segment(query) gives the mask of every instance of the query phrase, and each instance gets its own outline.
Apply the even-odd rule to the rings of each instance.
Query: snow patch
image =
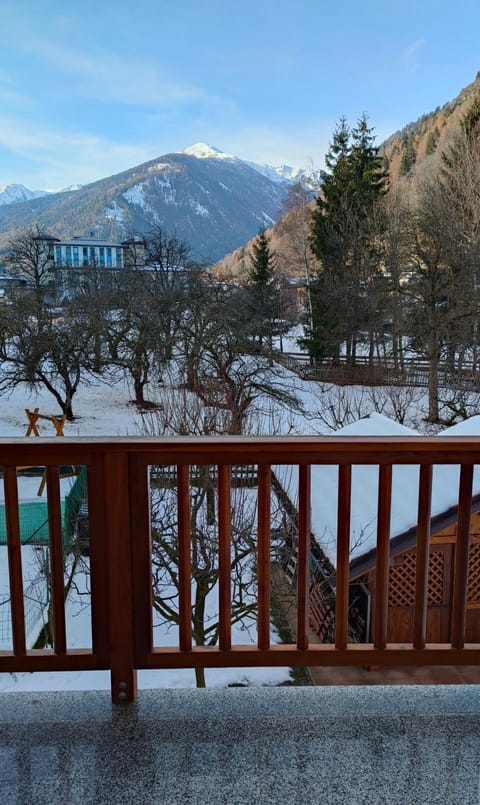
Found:
[[[196,215],[199,215],[203,217],[209,217],[210,214],[207,208],[206,208],[197,201],[196,200],[192,200],[191,202],[191,206],[194,211]]]
[[[159,161],[159,162],[147,168],[147,173],[154,173],[160,171],[164,171],[169,170],[171,171],[175,169],[175,167],[172,163]]]
[[[146,206],[144,196],[144,188],[142,184],[138,184],[140,185],[135,185],[123,193],[123,197],[130,203],[134,204],[143,208]]]
[[[123,222],[125,216],[125,212],[123,208],[114,200],[109,207],[105,208],[105,215],[108,219],[117,221],[118,222]]]
[[[262,216],[264,221],[269,225],[273,225],[275,222],[275,220],[265,212],[262,212]]]
[[[210,158],[240,161],[236,156],[223,152],[216,148],[205,143],[199,142],[185,149],[182,153],[192,156],[199,159],[208,159]]]
[[[377,466],[353,465],[352,470],[350,559],[359,557],[376,547],[377,531],[377,505],[379,474]],[[312,528],[318,541],[332,562],[336,563],[338,484],[338,470],[337,466],[312,466],[312,489],[316,492],[312,495],[311,516]],[[390,530],[391,539],[417,525],[418,507],[419,465],[394,465],[393,471]],[[334,435],[343,437],[370,436],[385,438],[396,436],[420,436],[418,432],[377,413],[373,414],[336,431]],[[458,503],[459,467],[454,465],[436,465],[433,470],[431,515],[439,515]],[[291,498],[295,500],[298,495],[298,469],[294,467],[277,467],[275,471]],[[480,435],[480,415],[443,431],[439,436]],[[474,474],[473,493],[480,494],[480,474],[478,466]]]
[[[167,176],[162,177],[156,176],[154,181],[157,187],[162,191],[165,203],[174,206],[179,206],[176,198],[176,189],[175,187]]]

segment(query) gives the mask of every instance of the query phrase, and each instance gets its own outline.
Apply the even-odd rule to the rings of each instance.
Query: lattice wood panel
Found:
[[[331,642],[334,640],[335,628],[335,602],[331,595],[327,598],[323,597],[322,593],[319,589],[314,587],[310,592],[310,619],[313,629],[320,638],[322,642]]]
[[[467,592],[467,604],[480,604],[480,544],[479,542],[470,545],[469,558],[469,566]]]
[[[415,600],[415,587],[416,555],[412,552],[407,552],[397,559],[396,564],[389,570],[389,590],[388,607],[405,607],[414,606]],[[428,606],[441,605],[443,602],[445,558],[444,554],[439,551],[430,552],[429,559],[428,592],[427,600]],[[480,560],[479,562],[479,575],[480,573]]]

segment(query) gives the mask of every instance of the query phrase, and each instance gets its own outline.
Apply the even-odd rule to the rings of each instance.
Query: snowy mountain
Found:
[[[57,192],[68,192],[75,191],[80,189],[85,185],[79,184],[73,184],[63,188],[59,191]]]
[[[197,143],[182,152],[200,159],[226,159],[244,163],[264,176],[277,183],[288,182],[300,182],[309,189],[318,192],[320,185],[320,172],[313,168],[303,169],[286,165],[282,165],[274,167],[266,164],[260,164],[248,161],[242,160],[233,155],[225,153],[214,147],[204,143]]]
[[[252,164],[200,142],[182,152],[167,154],[118,174],[72,191],[50,194],[0,207],[0,248],[13,230],[33,222],[44,227],[53,235],[63,237],[93,231],[100,237],[123,239],[135,233],[146,233],[159,224],[188,242],[196,259],[213,263],[249,240],[263,226],[271,226],[281,213],[282,205],[295,174],[291,168],[291,177],[281,176],[278,169]]]
[[[14,204],[39,198],[46,196],[52,195],[54,191],[49,191],[39,190],[33,191],[29,189],[22,184],[11,184],[7,185],[0,185],[0,205],[5,205]],[[75,184],[57,191],[61,193],[74,191],[79,189],[83,186],[79,184]]]
[[[6,205],[14,203],[26,201],[48,195],[47,191],[32,191],[23,185],[21,184],[10,184],[8,185],[0,185],[0,205]]]

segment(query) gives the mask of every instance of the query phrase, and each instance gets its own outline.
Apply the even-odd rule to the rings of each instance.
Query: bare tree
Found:
[[[218,606],[214,603],[219,577],[218,552],[218,498],[216,474],[211,466],[195,466],[190,468],[190,523],[192,590],[192,636],[196,646],[216,645],[219,637],[219,619]],[[153,467],[151,484],[153,588],[153,605],[160,623],[179,626],[179,576],[178,519],[176,497],[176,468]],[[255,569],[257,554],[256,532],[257,528],[256,493],[252,488],[252,477],[235,471],[232,480],[230,524],[231,528],[230,572],[231,584],[231,625],[240,624],[242,629],[254,628],[257,609],[257,586]],[[164,396],[164,406],[143,416],[143,430],[150,434],[179,433],[201,434],[218,432],[218,427],[222,428],[222,412],[211,408],[206,408],[198,397],[184,388],[172,389]],[[205,669],[195,669],[197,687],[205,687]]]
[[[36,304],[37,315],[40,316],[44,306],[45,293],[54,286],[55,282],[53,252],[53,244],[56,239],[51,237],[39,225],[32,225],[16,232],[7,243],[4,259],[9,271],[27,280]]]
[[[189,256],[189,248],[187,244],[159,227],[145,239],[136,238],[129,241],[125,258],[126,268],[119,276],[109,318],[107,336],[112,363],[122,368],[132,380],[135,403],[141,406],[146,404],[145,389],[152,377],[159,377],[163,368],[172,356],[185,304],[185,284],[190,273],[196,269]]]
[[[448,223],[451,211],[447,193],[436,175],[424,178],[418,189],[415,207],[410,210],[408,221],[410,235],[413,276],[402,292],[409,304],[408,319],[412,345],[418,354],[423,354],[428,361],[429,369],[429,406],[428,417],[431,422],[437,422],[439,418],[439,377],[440,369],[451,347],[455,349],[468,338],[477,304],[466,264],[460,265],[452,260],[452,249],[456,239],[456,221],[450,227]]]
[[[306,303],[307,323],[310,329],[313,325],[313,315],[311,295],[310,291],[312,278],[318,267],[310,245],[310,235],[313,194],[300,183],[295,183],[289,191],[284,203],[284,214],[276,226],[276,232],[281,240],[281,249],[278,249],[277,258],[280,273],[286,276],[293,273],[304,278],[306,291]]]
[[[424,396],[424,390],[407,385],[401,386],[397,384],[384,386],[340,386],[324,383],[319,385],[321,393],[322,406],[312,415],[312,420],[318,423],[329,431],[335,431],[369,416],[373,412],[379,413],[394,419],[403,425],[408,417],[418,410]]]
[[[92,334],[86,325],[86,321],[73,302],[64,309],[61,315],[43,305],[38,309],[36,296],[29,291],[17,294],[8,306],[2,306],[0,313],[0,359],[3,363],[0,390],[11,391],[20,383],[25,383],[33,390],[43,387],[51,393],[68,420],[74,420],[73,400],[81,381],[91,370],[92,354]]]
[[[265,400],[274,401],[281,406],[299,410],[300,403],[284,378],[282,368],[277,366],[269,359],[257,354],[246,332],[244,290],[240,288],[227,288],[198,276],[189,292],[189,302],[181,324],[178,348],[178,361],[185,385],[199,397],[205,407],[224,412],[222,432],[234,435],[243,433],[253,411],[258,412],[265,404]]]

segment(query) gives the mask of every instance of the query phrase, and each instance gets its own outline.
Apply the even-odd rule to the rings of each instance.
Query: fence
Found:
[[[344,355],[337,360],[312,360],[304,353],[276,353],[276,360],[305,379],[348,385],[404,385],[427,388],[429,383],[429,361],[405,360],[401,368],[395,366],[393,362],[387,358],[383,360],[378,358],[370,359],[364,356],[356,356],[354,365],[348,364]],[[440,387],[456,389],[462,391],[480,391],[480,372],[467,364],[464,368],[451,370],[442,365],[438,370],[438,383]]]
[[[387,439],[318,437],[280,438],[187,438],[125,439],[0,440],[0,461],[4,470],[13,649],[0,652],[0,671],[69,670],[110,669],[113,701],[133,700],[136,689],[136,668],[352,665],[380,665],[479,664],[480,644],[465,644],[465,627],[473,466],[480,461],[480,438],[431,438],[399,437]],[[54,648],[37,651],[27,648],[16,467],[29,464],[46,465]],[[92,616],[92,647],[67,649],[66,631],[62,520],[60,502],[59,468],[63,463],[87,466]],[[387,644],[387,624],[392,464],[420,464],[414,628],[409,643]],[[270,637],[270,608],[271,467],[280,464],[299,466],[296,638],[292,644],[272,645]],[[309,645],[309,593],[311,464],[339,465],[334,644]],[[379,466],[375,619],[370,644],[348,643],[350,505],[352,464]],[[216,466],[216,515],[218,528],[219,641],[217,646],[196,646],[192,637],[190,498],[190,466]],[[461,465],[450,637],[448,644],[426,644],[426,620],[432,466],[438,464]],[[152,546],[151,542],[149,471],[150,466],[177,466],[176,489],[179,597],[179,637],[176,645],[154,647],[152,604]],[[258,467],[256,576],[257,592],[257,645],[231,645],[231,466]]]

